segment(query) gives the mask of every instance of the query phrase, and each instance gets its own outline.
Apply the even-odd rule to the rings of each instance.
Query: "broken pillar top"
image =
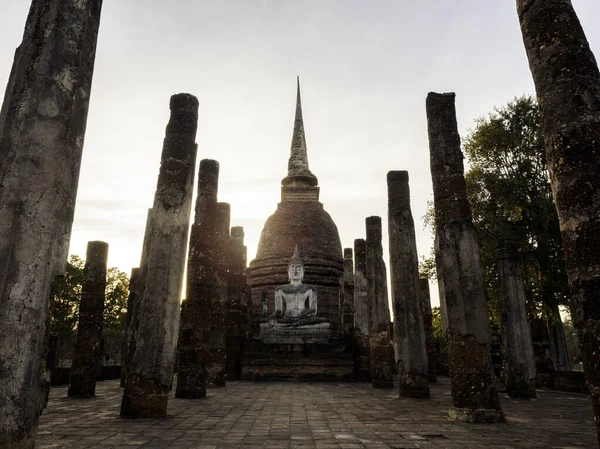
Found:
[[[352,259],[353,257],[353,249],[351,248],[344,248],[344,259]]]
[[[407,207],[409,207],[410,194],[409,181],[409,175],[407,171],[390,171],[387,173],[388,195],[388,202],[399,201],[405,204],[408,200]]]
[[[197,129],[198,111],[199,103],[196,97],[187,93],[182,93],[171,96],[170,103],[171,116],[166,129],[166,134],[175,134],[184,135],[189,137],[195,139]]]
[[[382,238],[382,224],[381,217],[377,216],[371,216],[366,218],[366,242],[381,242]]]
[[[441,94],[430,92],[427,97],[426,104],[430,152],[430,162],[434,194],[435,214],[436,225],[443,223],[462,221],[471,219],[470,207],[467,199],[464,173],[463,154],[461,150],[461,143],[457,125],[454,93],[445,93]]]
[[[198,186],[198,195],[217,195],[218,191],[219,164],[216,160],[208,159],[204,159],[200,162]]]

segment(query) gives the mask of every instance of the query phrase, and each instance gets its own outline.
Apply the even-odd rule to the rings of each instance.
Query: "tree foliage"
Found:
[[[72,255],[67,264],[65,275],[57,277],[52,285],[49,310],[50,320],[50,331],[52,335],[56,335],[64,339],[74,340],[78,322],[79,305],[81,296],[84,268],[84,262],[78,255]],[[105,293],[104,318],[104,330],[122,332],[125,320],[129,281],[127,274],[114,267],[107,270],[107,281]]]
[[[478,231],[481,255],[492,320],[498,323],[499,315],[499,290],[496,260],[498,247],[506,247],[516,250],[521,254],[523,263],[523,274],[530,315],[542,316],[549,321],[556,319],[553,315],[559,304],[566,305],[568,296],[568,283],[564,266],[559,225],[546,166],[544,145],[537,103],[533,98],[526,96],[517,98],[483,118],[477,119],[475,128],[463,140],[463,148],[467,159],[466,186],[474,223]],[[421,259],[420,268],[424,276],[435,277],[435,265],[432,256]],[[426,226],[433,230],[433,204],[428,202],[428,210],[423,218]]]
[[[533,98],[525,96],[516,99],[485,117],[477,120],[475,129],[466,136],[464,146],[469,168],[465,177],[474,223],[478,230],[484,272],[492,307],[497,303],[498,288],[496,266],[496,252],[499,247],[508,247],[519,251],[522,256],[524,278],[531,314],[546,313],[558,304],[566,304],[568,285],[562,257],[562,245],[558,221],[545,162],[545,152],[537,103]]]

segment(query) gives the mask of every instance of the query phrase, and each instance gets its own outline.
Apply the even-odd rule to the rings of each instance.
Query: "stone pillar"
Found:
[[[187,274],[187,289],[185,305],[181,312],[181,320],[178,350],[178,369],[176,398],[206,398],[207,378],[206,368],[210,350],[210,338],[213,309],[213,298],[218,294],[215,288],[217,217],[217,203],[219,164],[216,160],[205,159],[200,162],[198,185],[198,192],[195,209],[195,219],[191,229],[188,257]]]
[[[571,359],[569,355],[565,334],[558,304],[554,304],[551,312],[546,315],[546,321],[549,339],[549,354],[556,371],[571,371],[572,369]]]
[[[410,204],[409,175],[407,171],[391,171],[387,173],[388,196],[388,215],[392,302],[394,313],[394,345],[397,349],[397,362],[400,397],[426,398],[430,396],[427,377],[428,365],[423,318],[419,303],[418,270],[418,260],[414,222],[411,211]]]
[[[130,350],[134,347],[136,331],[138,321],[134,317],[134,310],[137,293],[136,292],[139,275],[139,268],[132,268],[129,283],[129,295],[127,301],[127,311],[125,325],[124,338],[125,342],[121,357],[121,381],[120,386],[124,388],[127,372],[127,367],[130,357]]]
[[[527,399],[536,397],[535,386],[536,377],[535,360],[529,322],[527,321],[526,301],[520,256],[518,252],[509,248],[503,247],[498,249],[497,256],[497,265],[500,287],[502,337],[503,347],[503,364],[506,381],[507,393],[509,397]]]
[[[428,361],[428,369],[427,376],[429,382],[437,382],[436,357],[436,349],[433,330],[433,320],[430,296],[429,281],[428,279],[419,279],[419,299],[425,334],[425,338]]]
[[[352,248],[344,248],[344,271],[342,281],[342,286],[340,294],[340,301],[341,323],[342,335],[352,336],[354,329],[354,280],[353,257],[353,252]]]
[[[429,93],[426,104],[434,198],[436,235],[435,244],[436,260],[444,334],[447,341],[453,406],[449,413],[452,418],[473,422],[498,422],[504,420],[497,394],[491,360],[491,333],[477,235],[472,222],[470,207],[467,199],[460,139],[457,128],[454,93],[443,94]]]
[[[68,396],[75,397],[86,397],[95,396],[96,375],[101,364],[100,342],[102,338],[108,252],[108,243],[100,241],[88,242],[84,270],[81,299],[79,309],[78,336],[74,351],[73,361],[70,373],[70,385],[68,389]]]
[[[138,323],[135,336],[136,342],[129,361],[120,415],[129,418],[158,418],[166,416],[168,395],[171,388],[175,359],[175,347],[177,342],[182,286],[191,207],[197,146],[195,140],[197,125],[198,100],[190,94],[172,95],[170,102],[171,115],[166,131],[161,159],[161,164],[153,206],[146,229],[134,315]]]
[[[368,288],[368,284],[366,276],[366,243],[364,239],[356,239],[354,242],[354,257],[355,261],[354,272],[354,331],[356,352],[355,365],[355,373],[357,381],[371,381],[370,366],[369,320]]]
[[[565,263],[571,290],[571,309],[573,324],[578,333],[586,378],[592,398],[595,420],[600,444],[600,300],[598,294],[600,287],[600,202],[597,195],[600,190],[600,84],[600,71],[571,2],[562,0],[517,0],[517,9],[524,42],[539,102],[541,122],[547,149],[547,161],[554,198],[558,213],[565,258]]]
[[[0,383],[0,447],[12,449],[33,447],[39,418],[40,388],[44,335],[51,285],[55,276],[65,271],[87,118],[102,0],[33,0],[26,23],[22,42],[16,51],[0,114],[0,244],[0,259],[3,265],[0,285],[0,372],[6,373]]]
[[[241,352],[242,344],[246,334],[247,328],[247,309],[245,305],[248,292],[247,273],[246,269],[247,263],[247,248],[244,244],[244,228],[239,226],[231,228],[229,259],[228,293],[227,316],[227,379],[234,380],[239,380],[241,377]]]
[[[210,355],[206,367],[208,374],[209,386],[222,387],[226,386],[226,374],[227,364],[226,360],[227,348],[227,313],[228,291],[228,266],[230,237],[229,233],[230,225],[230,205],[226,203],[217,203],[216,238],[215,279],[215,294],[212,305],[212,317],[210,343]]]
[[[390,334],[390,315],[387,290],[387,276],[385,264],[383,258],[381,217],[371,216],[366,219],[366,263],[367,293],[369,312],[369,329],[370,355],[372,386],[376,388],[393,388],[393,367],[394,357]]]

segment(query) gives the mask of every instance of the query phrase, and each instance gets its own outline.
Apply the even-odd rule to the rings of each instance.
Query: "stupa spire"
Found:
[[[318,185],[318,181],[315,175],[309,170],[306,141],[302,113],[299,77],[297,77],[297,95],[295,117],[293,133],[291,145],[291,152],[288,164],[288,175],[282,182],[283,185],[301,184],[310,186],[314,186]]]

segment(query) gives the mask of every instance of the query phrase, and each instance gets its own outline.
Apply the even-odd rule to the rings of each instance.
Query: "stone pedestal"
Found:
[[[102,1],[98,0],[32,0],[21,44],[16,51],[0,114],[0,260],[3,266],[0,281],[0,370],[0,447],[11,449],[33,448],[37,429],[41,393],[40,380],[45,326],[51,285],[56,275],[65,273],[91,89]]]
[[[242,380],[281,380],[350,382],[355,379],[354,374],[353,345],[349,339],[330,338],[327,344],[304,338],[301,343],[264,343],[258,340],[250,341],[244,350],[242,362]]]
[[[436,234],[435,247],[439,290],[444,334],[447,341],[453,406],[450,412],[450,417],[470,422],[499,422],[504,420],[496,391],[491,359],[491,333],[476,230],[473,225],[465,187],[463,160],[457,126],[453,93],[443,94],[429,93],[426,101],[434,198]]]
[[[73,361],[70,373],[70,385],[68,391],[68,396],[83,397],[95,396],[96,375],[101,367],[101,350],[100,346],[103,326],[108,250],[108,244],[100,241],[88,242],[87,248],[81,298],[79,310],[78,337],[75,346]]]
[[[190,94],[178,94],[171,97],[170,105],[171,113],[164,141],[159,174],[153,206],[147,223],[141,262],[137,298],[133,313],[138,323],[135,338],[135,347],[131,350],[120,415],[127,418],[160,418],[166,416],[168,396],[171,387],[175,361],[175,351],[178,335],[180,307],[193,187],[196,152],[195,138],[197,126],[198,100]]]
[[[391,324],[387,290],[387,276],[385,264],[383,258],[381,217],[373,216],[366,219],[366,262],[367,296],[369,311],[368,315],[369,329],[370,355],[372,385],[376,388],[393,388],[393,373],[394,355],[390,332]]]

